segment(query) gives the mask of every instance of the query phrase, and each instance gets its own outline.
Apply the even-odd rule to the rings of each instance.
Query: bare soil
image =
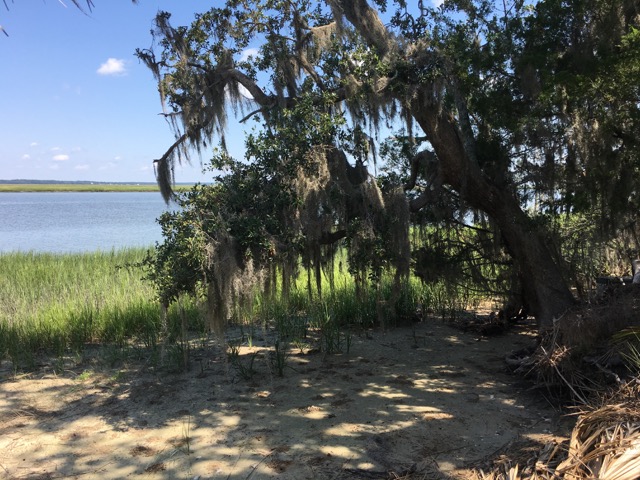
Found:
[[[189,371],[176,374],[154,368],[147,362],[130,360],[113,367],[85,359],[57,374],[46,364],[36,373],[15,375],[8,363],[2,364],[0,383],[0,479],[100,478],[201,479],[318,479],[405,478],[436,479],[471,478],[472,469],[518,444],[533,448],[566,435],[570,423],[537,392],[506,371],[504,354],[532,343],[533,337],[525,328],[487,339],[436,321],[424,321],[411,327],[355,333],[348,353],[330,355],[291,347],[283,377],[278,376],[272,358],[273,342],[266,337],[240,349],[236,364],[231,363],[224,349],[214,345],[201,345],[191,351]]]

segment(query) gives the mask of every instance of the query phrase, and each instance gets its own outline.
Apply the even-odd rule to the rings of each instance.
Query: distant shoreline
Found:
[[[119,184],[97,183],[93,184],[89,183],[26,183],[22,184],[16,183],[0,183],[0,193],[5,192],[159,192],[159,188],[157,184]],[[185,190],[189,188],[189,185],[176,185],[175,190]]]

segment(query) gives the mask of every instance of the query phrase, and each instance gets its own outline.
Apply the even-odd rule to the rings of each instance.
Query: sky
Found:
[[[204,10],[209,3],[196,0],[141,0],[136,6],[129,0],[95,0],[93,9],[86,16],[68,0],[20,0],[8,3],[9,10],[0,1],[0,23],[10,36],[0,35],[0,179],[75,180],[117,182],[154,182],[153,161],[161,156],[173,141],[173,134],[163,117],[156,83],[151,73],[134,55],[135,49],[151,47],[152,20],[159,10],[171,11],[173,25],[190,24],[195,12]],[[176,182],[206,181],[197,156],[192,165],[176,169]],[[242,155],[243,136],[230,131],[227,145],[234,155]]]
[[[22,179],[113,182],[154,182],[153,160],[159,158],[173,142],[173,135],[163,116],[156,84],[151,72],[134,56],[135,48],[150,48],[153,19],[159,10],[171,11],[173,26],[190,24],[194,14],[222,2],[194,0],[140,0],[136,6],[129,0],[94,0],[95,7],[86,14],[76,8],[70,0],[7,0],[8,11],[0,1],[0,24],[10,36],[0,35],[0,180]],[[211,174],[204,174],[197,156],[192,165],[184,165],[176,170],[176,182],[208,181]],[[233,156],[242,157],[244,132],[240,125],[231,123],[226,144]]]

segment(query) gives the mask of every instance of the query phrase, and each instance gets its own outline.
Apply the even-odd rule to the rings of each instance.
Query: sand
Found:
[[[538,445],[561,434],[563,419],[542,396],[505,369],[504,354],[532,343],[532,335],[525,328],[487,339],[434,320],[388,331],[371,330],[353,335],[349,353],[326,355],[317,350],[291,347],[282,378],[273,364],[273,344],[266,335],[239,349],[238,363],[255,372],[248,380],[221,348],[205,344],[193,345],[189,370],[178,374],[155,368],[144,358],[108,366],[85,359],[57,374],[46,363],[35,373],[14,375],[6,361],[2,366],[0,384],[0,478],[53,478],[248,479],[471,478],[470,469],[522,440]]]

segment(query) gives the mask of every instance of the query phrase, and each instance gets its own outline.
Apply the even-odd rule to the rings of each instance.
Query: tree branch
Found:
[[[240,118],[239,123],[243,123],[250,118],[255,115],[261,113],[265,111],[265,108],[260,108],[251,112],[241,119]]]
[[[411,159],[410,176],[409,180],[403,187],[405,191],[412,190],[415,186],[419,173],[428,171],[429,164],[438,161],[434,153],[427,150],[422,150]]]
[[[322,245],[329,245],[334,243],[346,237],[347,233],[346,229],[342,229],[334,232],[323,232],[320,237],[319,242]]]
[[[269,106],[273,104],[274,100],[272,96],[266,94],[256,83],[253,79],[239,70],[232,67],[221,74],[225,75],[239,83],[247,89],[257,103],[262,106]]]

